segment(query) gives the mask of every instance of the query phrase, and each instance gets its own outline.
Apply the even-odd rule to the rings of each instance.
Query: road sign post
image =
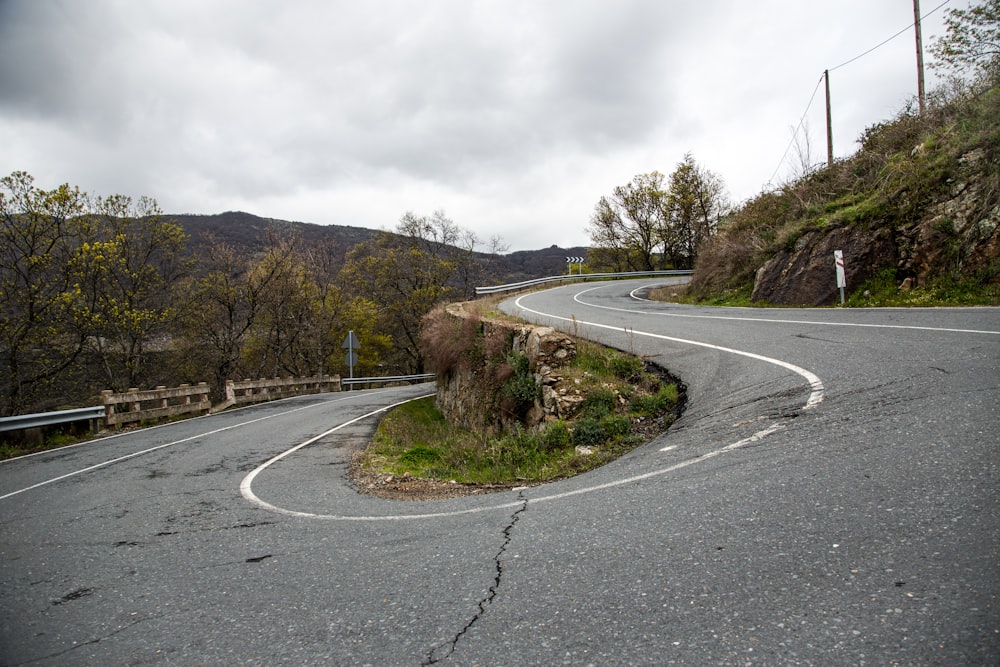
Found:
[[[349,376],[352,380],[354,376],[353,369],[358,361],[358,356],[355,350],[360,347],[359,341],[352,330],[350,330],[341,347],[348,350],[345,356],[345,362],[349,367]]]
[[[834,250],[837,286],[840,293],[840,302],[843,306],[845,302],[845,289],[846,285],[845,266],[843,254],[843,250]]]
[[[585,259],[584,257],[567,257],[566,260],[569,265],[569,275],[573,275],[573,264],[579,264],[579,268],[578,271],[579,275],[582,275],[582,270]]]

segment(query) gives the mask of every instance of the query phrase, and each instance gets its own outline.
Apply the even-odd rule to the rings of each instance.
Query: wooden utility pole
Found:
[[[919,5],[919,0],[914,0],[915,31],[918,77],[918,95],[919,111],[922,116],[925,109],[925,94],[924,71],[921,26],[921,17]]]
[[[828,167],[833,167],[833,150],[832,127],[832,118],[830,94],[830,85],[829,70],[824,70],[826,98],[826,113],[827,139]]]

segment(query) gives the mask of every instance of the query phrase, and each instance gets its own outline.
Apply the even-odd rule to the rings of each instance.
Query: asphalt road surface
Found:
[[[486,496],[422,502],[388,501],[358,494],[347,482],[349,453],[369,436],[385,406],[432,392],[431,385],[302,397],[213,415],[0,463],[0,665],[1000,665],[998,472],[1000,468],[1000,309],[774,310],[682,307],[642,300],[647,280],[567,286],[507,301],[504,309],[653,359],[687,382],[689,408],[669,433],[600,470],[557,483]]]

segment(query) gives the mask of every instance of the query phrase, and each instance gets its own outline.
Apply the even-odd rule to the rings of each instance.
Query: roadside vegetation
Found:
[[[578,340],[577,355],[572,363],[559,371],[579,388],[584,399],[571,419],[548,421],[536,430],[516,428],[500,432],[475,432],[450,424],[434,405],[434,397],[413,401],[392,411],[382,420],[371,444],[356,463],[359,477],[374,480],[393,478],[431,479],[458,485],[483,485],[494,488],[536,484],[571,476],[598,467],[628,452],[670,426],[683,408],[684,393],[681,384],[639,358]]]
[[[928,95],[922,106],[915,99],[893,118],[868,127],[858,140],[859,150],[849,158],[816,166],[805,152],[797,179],[764,192],[729,213],[719,225],[718,232],[700,246],[690,287],[684,295],[661,290],[659,297],[715,305],[749,305],[759,270],[774,258],[779,269],[802,257],[803,245],[836,233],[840,239],[883,238],[879,261],[864,267],[864,278],[850,285],[847,306],[1000,305],[1000,87],[1000,1],[984,0],[965,10],[947,10],[947,34],[936,40],[929,51],[936,57],[931,66],[949,76],[946,85]],[[819,270],[833,274],[832,261],[824,252]],[[758,295],[755,305],[768,305],[766,296]]]

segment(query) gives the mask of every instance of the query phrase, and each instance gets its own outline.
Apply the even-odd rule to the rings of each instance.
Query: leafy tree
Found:
[[[360,244],[351,251],[343,271],[345,282],[352,285],[355,293],[377,304],[379,329],[392,338],[395,350],[387,361],[394,371],[406,373],[419,373],[423,371],[423,359],[418,343],[422,317],[441,301],[460,298],[469,286],[463,283],[463,276],[474,275],[470,264],[478,261],[472,250],[476,242],[474,236],[460,228],[440,210],[429,216],[418,216],[410,212],[403,215],[394,233],[381,232],[372,241]]]
[[[690,269],[700,247],[716,230],[728,207],[723,183],[719,177],[696,164],[692,156],[688,153],[669,177],[669,184],[665,189],[663,175],[656,171],[635,176],[630,184],[616,187],[610,197],[601,197],[590,222],[591,249],[589,259],[592,265],[614,271],[646,271],[669,267]]]
[[[600,197],[590,221],[590,235],[593,248],[589,258],[592,265],[616,271],[646,271],[658,268],[659,263],[655,250],[660,243],[664,222],[666,193],[663,188],[663,175],[654,171],[648,174],[639,174],[628,184],[616,187],[610,197]]]
[[[981,81],[990,86],[996,85],[1000,79],[1000,0],[985,0],[981,3],[971,6],[967,9],[947,9],[945,20],[946,34],[933,42],[929,49],[936,59],[930,66],[935,69],[941,69],[961,78],[965,75],[970,75],[972,79]]]
[[[703,244],[716,233],[720,221],[727,212],[729,207],[723,182],[718,176],[698,165],[689,152],[670,176],[665,208],[664,225],[661,234],[665,254],[675,268],[692,268],[699,251]]]
[[[347,289],[340,284],[340,269],[339,254],[334,244],[326,243],[304,248],[303,257],[307,272],[314,279],[310,299],[312,314],[310,323],[304,337],[305,344],[301,353],[307,360],[307,367],[317,369],[317,374],[326,374],[340,370],[346,376],[348,369],[341,344],[349,331],[354,331],[362,345],[357,351],[359,359],[354,371],[358,376],[375,375],[385,355],[392,347],[392,338],[376,330],[378,311],[376,304],[363,296],[352,297]]]
[[[67,298],[70,282],[66,268],[77,246],[79,232],[75,221],[86,209],[86,195],[67,183],[48,192],[36,187],[32,176],[22,171],[16,171],[0,180],[0,357],[0,385],[4,394],[0,414],[17,414],[28,408],[43,408],[48,402],[40,403],[45,397],[59,394],[54,388],[62,381],[82,350],[83,337],[66,326]]]
[[[210,370],[212,384],[219,398],[227,380],[243,379],[252,375],[246,362],[247,353],[259,325],[274,275],[253,262],[231,246],[213,242],[208,251],[208,266],[203,276],[189,281],[182,293],[186,294],[177,332],[185,376],[192,381],[204,379],[198,374]],[[276,267],[279,263],[272,260],[269,266]]]
[[[95,199],[91,214],[80,218],[79,223],[81,241],[67,267],[73,281],[68,296],[70,318],[77,331],[83,336],[91,356],[97,363],[107,386],[118,391],[148,383],[149,346],[155,341],[166,342],[168,320],[174,316],[171,290],[186,268],[180,257],[187,237],[178,225],[165,221],[155,200],[145,197],[135,200],[123,194]]]

